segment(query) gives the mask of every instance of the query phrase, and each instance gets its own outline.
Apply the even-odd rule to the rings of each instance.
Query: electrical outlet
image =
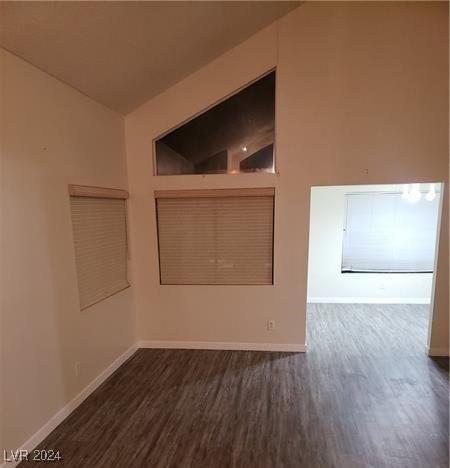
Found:
[[[74,369],[74,373],[76,377],[78,377],[80,373],[80,362],[76,361],[78,362],[75,362]]]
[[[268,320],[267,323],[267,329],[268,331],[272,331],[275,330],[276,326],[275,325],[275,321],[273,320]]]

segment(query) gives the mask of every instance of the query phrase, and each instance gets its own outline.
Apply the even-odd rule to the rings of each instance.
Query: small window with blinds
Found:
[[[160,284],[167,285],[273,285],[273,235],[274,213],[274,188],[255,189],[168,191],[155,192],[157,212],[160,272]]]
[[[126,199],[128,195],[127,191],[94,187],[76,186],[71,185],[69,188],[76,263],[80,305],[82,310],[95,304],[129,287],[127,276],[127,238],[126,215]]]

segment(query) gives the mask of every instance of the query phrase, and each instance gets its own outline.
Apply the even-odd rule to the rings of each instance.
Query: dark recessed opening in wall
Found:
[[[168,133],[155,140],[154,151],[155,175],[217,174],[247,172],[274,172],[275,114],[275,70],[261,78]]]

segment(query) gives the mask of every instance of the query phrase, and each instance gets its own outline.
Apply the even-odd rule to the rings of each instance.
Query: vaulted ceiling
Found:
[[[299,5],[299,2],[283,1],[259,1],[237,2],[228,1],[198,2],[152,2],[148,1],[74,2],[14,2],[0,2],[0,46],[6,49],[53,76],[67,83],[93,99],[121,113],[126,114],[244,40]]]

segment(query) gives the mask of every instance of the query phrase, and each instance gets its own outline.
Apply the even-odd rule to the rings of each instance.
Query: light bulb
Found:
[[[409,186],[408,184],[404,184],[403,188],[402,199],[407,200],[408,200],[409,196]]]
[[[430,189],[428,193],[427,193],[425,198],[426,198],[427,201],[432,201],[436,198],[436,194],[435,185],[433,182],[431,185],[430,183]]]
[[[243,152],[247,152],[247,148],[245,145],[242,149]]]
[[[416,202],[420,201],[422,194],[421,196],[420,188],[420,184],[412,184],[412,188],[410,192],[408,197],[408,201],[412,203],[416,203]]]

